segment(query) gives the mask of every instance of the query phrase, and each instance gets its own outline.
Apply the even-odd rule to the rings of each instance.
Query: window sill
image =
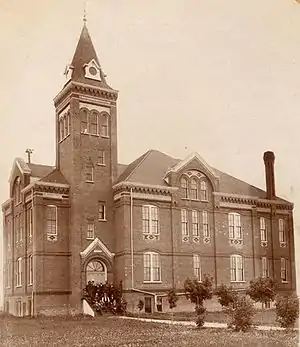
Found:
[[[98,219],[98,221],[103,222],[107,222],[107,220],[105,219]]]
[[[232,280],[229,282],[234,283],[246,283],[246,281],[234,281]]]
[[[107,165],[105,164],[97,163],[96,165],[98,166],[105,167]]]
[[[280,282],[286,284],[290,282],[288,281],[283,281],[283,280]]]
[[[70,136],[70,134],[68,134],[68,135],[64,137],[64,138],[59,140],[59,144],[60,143],[62,142]]]
[[[86,132],[81,132],[81,135],[87,135],[97,137],[101,136],[98,134],[94,134]]]
[[[29,282],[28,287],[30,287],[34,284],[30,283]]]
[[[151,283],[156,284],[162,284],[162,281],[145,281],[142,283],[149,284],[153,284]]]
[[[16,285],[16,288],[22,288],[22,285]]]
[[[95,182],[93,181],[86,180],[85,182],[88,183],[93,184]]]
[[[96,238],[92,237],[87,237],[86,240],[94,240]]]
[[[109,139],[109,136],[107,136],[101,135],[101,138],[104,138]]]

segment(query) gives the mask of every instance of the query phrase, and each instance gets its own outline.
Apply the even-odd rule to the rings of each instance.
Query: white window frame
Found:
[[[101,123],[100,121],[101,127],[100,136],[104,138],[109,138],[109,115],[106,113],[102,113],[100,114],[101,118]],[[105,131],[102,130],[105,129]]]
[[[85,173],[84,171],[85,177],[85,182],[92,183],[94,183],[94,166],[91,164],[89,163],[85,165]],[[91,175],[91,179],[89,179],[90,177]]]
[[[266,219],[264,217],[260,217],[260,234],[261,242],[267,242],[268,237],[267,236],[267,228]]]
[[[235,254],[230,256],[230,281],[233,282],[245,282],[245,269],[244,260],[243,256]]]
[[[94,240],[95,236],[95,224],[93,220],[88,220],[87,223],[87,236],[86,238],[90,240]]]
[[[87,116],[88,122],[88,132],[90,135],[99,136],[99,114],[96,110],[92,110],[88,112],[88,118]],[[92,123],[91,118],[92,120],[92,118],[93,113],[96,118],[96,123]],[[92,132],[92,124],[96,125],[96,132]]]
[[[201,260],[200,255],[196,254],[193,254],[193,273],[194,275],[200,283],[202,280],[202,273]]]
[[[103,202],[99,201],[98,204],[98,220],[101,221],[106,221],[106,204]],[[101,216],[103,214],[103,218],[100,218],[100,206],[101,208],[102,211],[102,207],[103,207],[103,212],[101,211]]]
[[[241,215],[237,213],[233,212],[232,212],[228,214],[228,223],[229,235],[229,239],[234,240],[241,240],[243,239],[241,221]]]
[[[162,282],[161,277],[161,263],[160,254],[156,252],[146,252],[143,254],[144,274],[144,283],[160,283]],[[145,269],[149,269],[147,274],[146,276]],[[147,276],[150,275],[149,277]]]
[[[183,176],[182,176],[180,180],[180,185],[181,189],[183,192],[183,197],[184,199],[188,199],[189,194],[188,189],[188,181],[187,177]]]
[[[190,181],[190,199],[193,200],[198,200],[198,179],[194,177],[192,177]]]
[[[269,276],[269,262],[267,257],[262,257],[261,260],[262,271],[261,276],[263,278],[268,278]]]
[[[46,231],[47,235],[57,235],[58,229],[58,209],[56,205],[46,205]],[[55,219],[50,219],[49,220],[49,215],[48,213],[49,209],[54,209],[55,211]],[[53,225],[52,222],[55,220],[55,232],[51,230],[49,232],[49,223],[47,222],[51,221],[51,226]]]
[[[279,239],[279,242],[282,243],[286,243],[286,225],[285,220],[281,218],[281,219],[278,220]]]
[[[17,263],[16,270],[16,287],[21,287],[22,285],[22,259],[20,256],[17,260],[16,265]]]
[[[158,207],[154,205],[143,205],[142,208],[142,224],[143,234],[148,234],[159,235],[159,226]]]
[[[28,284],[30,287],[33,283],[33,257],[34,256],[30,255],[28,257]]]
[[[280,258],[281,262],[281,268],[280,275],[282,284],[283,283],[287,283],[288,281],[288,270],[287,272],[288,263],[286,258]]]
[[[204,238],[208,238],[210,237],[209,222],[209,216],[207,211],[205,210],[203,211],[202,212],[202,220],[203,236]]]
[[[194,236],[198,237],[200,233],[199,228],[199,212],[196,210],[192,210],[192,232],[193,236]]]
[[[188,216],[188,210],[186,209],[181,209],[181,228],[182,236],[188,236],[189,234]]]
[[[201,180],[200,183],[200,197],[201,201],[208,201],[208,195],[207,182],[203,180]]]

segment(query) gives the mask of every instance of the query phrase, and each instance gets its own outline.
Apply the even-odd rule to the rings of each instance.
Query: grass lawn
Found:
[[[225,329],[200,329],[189,327],[148,323],[116,318],[118,317],[100,317],[95,319],[49,318],[26,318],[0,317],[0,346],[14,347],[29,346],[89,346],[87,347],[98,346],[148,347],[159,346],[182,347],[186,346],[190,347],[197,346],[239,347],[262,346],[266,347],[270,346],[286,347],[297,346],[298,336],[296,332],[287,332],[278,331],[266,332],[254,331],[247,333],[235,333]]]
[[[257,310],[257,311],[253,319],[255,324],[259,325],[278,326],[280,325],[276,321],[276,312],[272,308],[267,310]],[[227,323],[228,317],[224,312],[220,311],[221,312],[207,312],[206,315],[205,321],[212,322]],[[145,313],[137,314],[127,314],[130,316],[136,317],[140,316],[141,318],[166,319],[171,319],[171,313],[162,313],[157,312],[149,314]],[[174,312],[174,319],[179,321],[184,320],[190,320],[194,321],[196,317],[195,312]],[[295,327],[298,327],[298,322],[296,322]]]

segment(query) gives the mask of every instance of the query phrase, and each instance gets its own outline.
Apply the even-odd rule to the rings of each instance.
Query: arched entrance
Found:
[[[86,270],[86,284],[90,281],[94,281],[96,283],[94,284],[101,283],[105,283],[107,279],[107,269],[104,263],[99,260],[93,260],[90,261],[87,265]]]

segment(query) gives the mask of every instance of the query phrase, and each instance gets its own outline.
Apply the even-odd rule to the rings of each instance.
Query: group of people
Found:
[[[112,284],[108,284],[108,282],[104,283],[96,283],[93,281],[89,281],[84,290],[83,296],[97,313],[101,314],[104,312],[110,312],[114,314],[120,313],[124,313],[126,309],[126,304],[122,297],[122,283],[117,287]]]

